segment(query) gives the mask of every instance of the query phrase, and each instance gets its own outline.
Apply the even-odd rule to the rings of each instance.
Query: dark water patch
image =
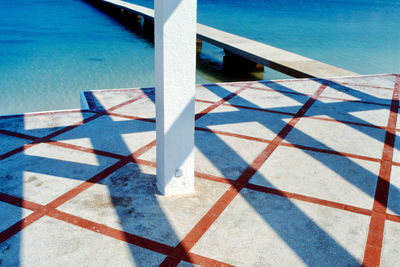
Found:
[[[106,60],[103,58],[88,58],[89,61],[96,62],[103,62]]]
[[[0,45],[7,45],[24,44],[36,42],[33,40],[25,39],[25,40],[9,39],[7,40],[0,40]]]

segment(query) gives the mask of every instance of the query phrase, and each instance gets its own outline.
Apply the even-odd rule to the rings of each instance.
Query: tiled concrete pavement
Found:
[[[155,115],[154,92],[153,88],[88,91],[83,93],[87,110],[60,111],[0,117],[0,266],[193,266],[398,266],[400,261],[400,138],[399,105],[400,75],[372,75],[329,79],[310,79],[214,84],[198,86],[196,96],[196,193],[192,195],[168,197],[159,194],[155,186]]]

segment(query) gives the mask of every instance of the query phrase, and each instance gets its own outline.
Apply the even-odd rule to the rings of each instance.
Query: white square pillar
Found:
[[[194,192],[194,148],[195,82],[196,60],[196,16],[197,0],[155,0],[155,70],[156,92],[156,122],[157,154],[157,185],[162,194],[168,195],[185,194]]]

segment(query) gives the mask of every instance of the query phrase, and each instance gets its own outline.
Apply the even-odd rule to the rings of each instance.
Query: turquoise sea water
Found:
[[[113,19],[80,0],[0,0],[0,114],[9,114],[25,112],[58,109],[79,108],[79,92],[83,90],[113,88],[154,86],[153,44],[148,40],[128,30]],[[253,39],[362,74],[389,73],[400,73],[400,15],[400,0],[358,0],[352,1],[290,0],[248,1],[230,0],[198,0],[198,22]],[[223,51],[205,43],[198,60],[197,82],[201,83],[249,79],[280,79],[288,76],[267,69],[262,75],[239,77],[225,74],[221,70]],[[130,0],[130,2],[152,7],[153,2],[149,0]]]

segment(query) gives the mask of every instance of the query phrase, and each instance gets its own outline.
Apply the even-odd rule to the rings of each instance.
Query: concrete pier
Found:
[[[227,55],[225,61],[230,63],[223,64],[225,69],[238,71],[243,70],[252,71],[256,70],[260,71],[262,65],[275,70],[297,78],[327,77],[354,76],[359,74],[327,64],[287,51],[262,43],[197,23],[197,39],[204,41],[221,48],[225,50]],[[103,8],[104,11],[115,14],[114,9],[120,10],[122,9],[136,14],[142,16],[144,20],[143,27],[143,31],[148,34],[151,32],[154,25],[149,22],[154,20],[154,12],[152,9],[119,0],[85,0],[98,6],[99,4],[111,7],[109,10]],[[243,61],[245,67],[243,69]]]
[[[195,168],[195,194],[178,197],[163,196],[156,192],[156,148],[154,88],[117,89],[82,92],[83,110],[55,111],[0,117],[0,266],[160,266],[226,266],[380,266],[398,266],[400,230],[400,126],[398,115],[400,75],[374,75],[370,76],[229,83],[198,85],[196,89]]]

